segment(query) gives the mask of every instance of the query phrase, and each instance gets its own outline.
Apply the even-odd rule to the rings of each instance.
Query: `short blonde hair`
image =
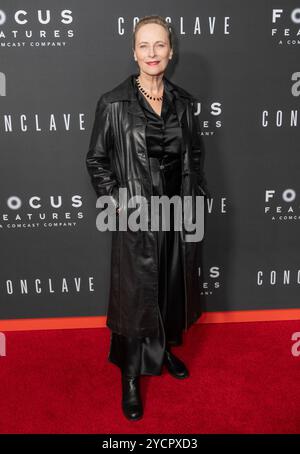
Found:
[[[136,34],[140,27],[146,24],[153,23],[161,25],[166,31],[167,31],[169,40],[170,47],[172,50],[173,46],[173,35],[172,30],[170,26],[166,20],[161,16],[157,15],[147,15],[140,19],[137,23],[133,31],[133,36],[132,41],[133,49],[135,49],[136,38]]]

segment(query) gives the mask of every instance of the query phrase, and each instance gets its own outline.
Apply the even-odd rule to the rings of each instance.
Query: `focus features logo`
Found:
[[[297,202],[297,194],[294,188],[288,188],[280,191],[273,189],[265,189],[265,200],[264,213],[271,218],[272,221],[291,222],[295,221],[300,220],[299,206],[299,202]]]
[[[209,296],[211,295],[216,291],[221,288],[222,284],[221,269],[221,267],[217,265],[214,265],[209,267],[208,272],[208,277],[206,278],[202,272],[201,274],[201,269],[199,266],[199,277],[201,277],[201,282],[202,288],[201,295]]]
[[[4,10],[0,10],[0,29],[1,47],[13,48],[18,47],[23,47],[27,46],[35,48],[40,47],[46,48],[63,47],[67,45],[69,39],[74,38],[74,30],[69,28],[73,21],[72,10],[67,10],[55,11],[48,9],[43,10],[30,11],[24,10],[18,10],[8,15]]]
[[[274,8],[271,12],[272,23],[271,34],[277,45],[296,46],[300,44],[300,8],[290,9],[286,7],[286,2],[283,2],[284,8]]]
[[[83,219],[84,215],[80,209],[83,204],[81,195],[74,195],[70,197],[64,197],[60,195],[45,197],[37,195],[24,199],[18,196],[10,196],[3,204],[0,199],[0,229],[9,229],[9,230],[33,228],[70,228],[78,226],[79,220]]]

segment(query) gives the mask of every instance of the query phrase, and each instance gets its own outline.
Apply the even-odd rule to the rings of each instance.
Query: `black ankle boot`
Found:
[[[139,376],[129,376],[122,373],[122,408],[123,412],[127,419],[134,420],[138,420],[142,418],[143,414],[143,410],[142,403],[140,395],[139,382]]]
[[[176,378],[181,379],[189,377],[189,372],[184,363],[178,358],[170,351],[170,347],[165,348],[164,363],[166,367],[170,374]]]

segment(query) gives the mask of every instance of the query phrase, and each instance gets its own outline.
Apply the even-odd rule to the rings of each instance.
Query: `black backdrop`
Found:
[[[133,21],[147,14],[160,14],[171,22],[176,32],[176,56],[167,70],[166,76],[196,96],[205,149],[205,170],[211,193],[204,248],[203,291],[199,298],[207,313],[255,310],[300,309],[299,288],[299,181],[300,159],[299,151],[300,39],[300,4],[296,1],[247,0],[163,1],[125,1],[73,0],[62,3],[57,0],[28,1],[6,0],[0,4],[0,135],[1,142],[0,205],[1,270],[0,275],[0,316],[1,320],[106,315],[109,287],[110,233],[99,233],[96,228],[96,198],[84,165],[97,101],[102,93],[112,88],[138,69],[132,55],[131,44]]]

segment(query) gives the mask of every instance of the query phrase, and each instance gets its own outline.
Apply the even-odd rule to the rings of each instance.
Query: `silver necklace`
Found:
[[[142,87],[138,78],[136,78],[137,85],[141,92],[147,97],[152,100],[156,100],[161,101],[163,100],[163,95],[159,97],[156,97],[152,96]]]

